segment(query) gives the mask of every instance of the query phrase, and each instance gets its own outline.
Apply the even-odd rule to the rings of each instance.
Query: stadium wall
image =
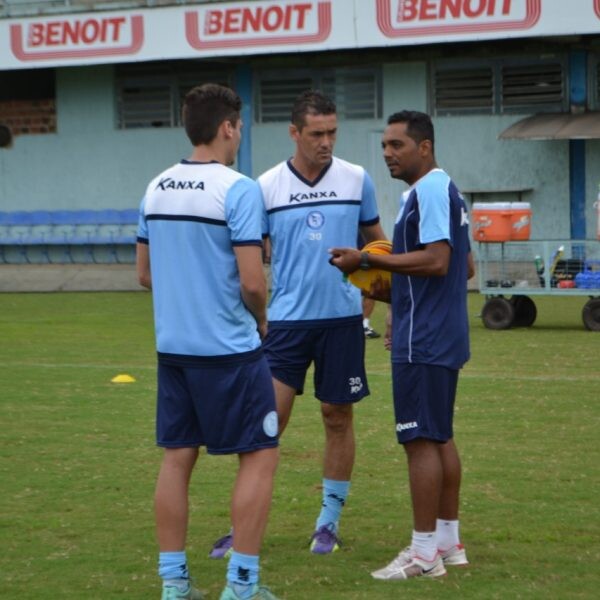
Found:
[[[72,209],[79,208],[128,208],[137,206],[148,181],[155,173],[190,153],[181,128],[117,129],[113,65],[56,68],[56,133],[17,135],[11,149],[0,149],[0,210]],[[435,117],[438,161],[453,177],[462,190],[487,190],[485,200],[518,200],[517,194],[493,194],[508,187],[525,189],[520,199],[531,202],[533,210],[532,238],[568,238],[570,214],[569,199],[569,141],[498,141],[498,135],[511,124],[528,114],[441,117]],[[428,67],[426,61],[391,62],[387,57],[383,67],[383,107],[381,120],[340,121],[337,152],[339,156],[364,165],[372,174],[378,191],[385,229],[391,233],[398,197],[404,185],[390,179],[381,157],[380,138],[387,115],[403,108],[428,109]],[[277,162],[289,157],[293,150],[286,123],[245,124],[252,129],[252,174],[256,176]],[[587,141],[586,146],[586,215],[587,237],[594,237],[596,220],[594,205],[600,180],[600,141]],[[380,54],[373,53],[372,60],[381,60]]]

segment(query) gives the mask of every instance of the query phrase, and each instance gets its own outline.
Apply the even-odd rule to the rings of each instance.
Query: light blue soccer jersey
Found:
[[[449,176],[442,169],[434,169],[419,180],[409,191],[402,206],[394,230],[393,253],[404,253],[422,249],[426,244],[446,240],[452,248],[448,272],[445,276],[425,277],[392,274],[392,362],[428,364],[458,369],[469,359],[469,344],[467,310],[467,256],[470,249],[467,210],[461,195]]]
[[[201,163],[182,161],[157,176],[149,185],[140,208],[138,242],[149,244],[157,350],[161,353],[206,357],[228,355],[252,351],[261,345],[255,320],[242,301],[238,268],[233,248],[237,245],[261,245],[261,224],[264,210],[258,186],[254,181],[217,162]]]
[[[335,157],[315,181],[309,182],[295,170],[290,161],[280,163],[259,177],[258,182],[262,192],[266,213],[263,233],[269,236],[272,244],[272,295],[268,312],[270,327],[289,326],[316,327],[331,324],[331,320],[358,316],[362,314],[361,296],[359,290],[347,281],[339,270],[330,264],[328,250],[333,247],[355,247],[359,226],[376,224],[379,220],[373,184],[369,176],[361,167]]]

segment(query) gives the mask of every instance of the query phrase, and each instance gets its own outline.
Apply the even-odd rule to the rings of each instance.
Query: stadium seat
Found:
[[[133,250],[136,240],[138,209],[95,209],[62,210],[47,210],[0,212],[0,262],[39,262],[43,263],[62,262],[131,262],[135,259]],[[18,260],[10,260],[14,256]]]

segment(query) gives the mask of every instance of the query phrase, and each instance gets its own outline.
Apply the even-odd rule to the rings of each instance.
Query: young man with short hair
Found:
[[[259,552],[271,502],[274,475],[278,459],[278,427],[273,386],[261,342],[267,332],[266,305],[267,290],[262,265],[261,223],[264,211],[257,183],[231,169],[241,140],[241,99],[231,90],[213,83],[194,88],[185,97],[183,111],[184,128],[194,148],[190,158],[168,168],[150,182],[141,205],[137,249],[137,267],[140,284],[152,289],[158,358],[157,444],[165,450],[156,488],[155,507],[159,555],[159,574],[163,580],[162,600],[201,600],[202,594],[190,584],[185,548],[187,531],[189,482],[202,445],[212,454],[239,454],[239,467],[230,505],[235,534],[222,600],[277,600],[267,588],[259,586]]]

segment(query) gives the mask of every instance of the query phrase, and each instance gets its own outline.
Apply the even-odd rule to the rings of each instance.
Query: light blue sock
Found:
[[[243,554],[233,551],[229,560],[227,572],[227,579],[228,583],[234,590],[240,599],[246,600],[252,597],[254,585],[258,583],[259,575],[259,556]]]
[[[164,581],[168,581],[174,585],[180,585],[174,580],[178,580],[181,585],[187,588],[187,582],[184,586],[184,580],[186,583],[189,579],[189,574],[187,564],[186,551],[181,551],[179,552],[163,552],[159,553],[159,559],[158,574]]]
[[[337,531],[342,509],[344,505],[349,492],[350,485],[350,481],[339,481],[327,479],[323,479],[323,498],[321,511],[316,524],[316,530],[323,526],[333,527],[333,531]]]

